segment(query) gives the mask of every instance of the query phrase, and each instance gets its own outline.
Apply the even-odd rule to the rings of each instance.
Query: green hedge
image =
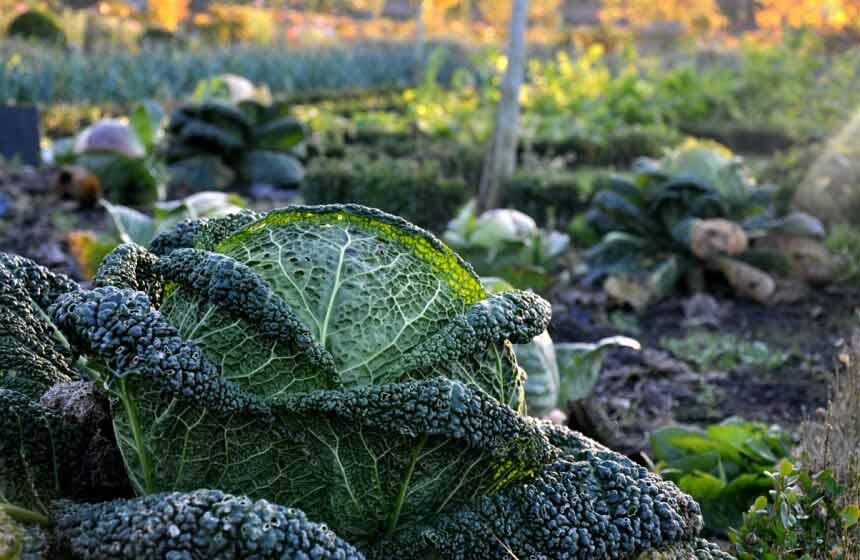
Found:
[[[438,232],[442,231],[458,210],[474,193],[461,178],[445,178],[438,162],[382,157],[374,160],[354,154],[349,159],[317,158],[309,165],[302,187],[302,197],[307,204],[356,203],[378,208],[400,216],[422,227]]]
[[[476,191],[479,185],[485,156],[485,148],[479,145],[463,144],[447,141],[437,140],[421,135],[409,135],[397,133],[379,133],[373,136],[365,132],[361,137],[351,137],[346,144],[324,141],[314,144],[309,144],[309,154],[311,158],[320,157],[346,159],[360,158],[371,159],[380,156],[396,159],[410,158],[420,162],[437,162],[441,176],[451,178],[460,178]]]
[[[662,126],[634,126],[622,126],[603,132],[583,130],[574,132],[558,138],[537,138],[523,146],[525,150],[529,150],[542,157],[567,156],[574,155],[575,162],[580,165],[603,165],[627,167],[637,158],[642,156],[657,157],[662,155],[664,150],[677,144],[682,136],[673,129]]]
[[[595,180],[606,175],[609,170],[585,168],[574,172],[556,171],[522,171],[517,173],[503,185],[503,206],[515,208],[531,216],[542,226],[564,229],[567,223],[587,209]]]
[[[65,45],[66,41],[65,35],[60,27],[51,16],[35,10],[28,10],[17,16],[9,25],[6,34],[9,37],[40,41],[60,46]]]

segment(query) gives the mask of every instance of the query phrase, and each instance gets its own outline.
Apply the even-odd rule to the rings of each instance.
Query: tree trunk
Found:
[[[507,66],[501,86],[501,98],[497,112],[494,134],[484,163],[477,204],[478,213],[497,206],[500,198],[500,188],[502,181],[511,177],[515,169],[518,132],[519,104],[519,92],[523,80],[525,61],[525,34],[528,17],[528,0],[513,0],[511,16]]]
[[[424,0],[414,0],[414,4],[416,8],[415,25],[415,51],[414,55],[417,63],[417,69],[416,76],[420,76],[423,72],[424,54],[425,46],[424,48],[425,41],[424,36],[425,32],[424,25]]]

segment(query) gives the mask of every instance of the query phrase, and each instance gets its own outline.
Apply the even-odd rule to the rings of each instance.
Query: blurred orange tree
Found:
[[[634,27],[640,27],[656,22],[673,22],[680,23],[686,30],[699,33],[704,33],[716,31],[724,27],[727,23],[727,19],[721,10],[717,0],[603,0],[599,16],[604,24],[611,25],[626,23]]]
[[[149,0],[147,4],[147,16],[150,22],[164,29],[171,31],[175,31],[181,22],[188,16],[189,6],[189,0]]]
[[[860,29],[860,0],[758,0],[758,8],[756,12],[756,23],[762,30],[779,33],[785,28],[810,28],[827,31],[842,31],[850,29]]]

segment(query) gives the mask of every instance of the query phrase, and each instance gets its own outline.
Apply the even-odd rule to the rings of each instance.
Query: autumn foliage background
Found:
[[[453,39],[481,44],[500,42],[505,36],[509,11],[493,0],[277,0],[194,2],[187,0],[142,0],[134,3],[115,0],[61,2],[57,0],[38,0],[31,2],[0,0],[0,25],[32,6],[47,9],[57,14],[66,27],[74,28],[85,12],[116,28],[118,36],[135,36],[150,28],[171,32],[203,30],[216,42],[250,42],[268,44],[279,41],[308,43],[341,40],[396,40],[414,38],[419,25],[425,38]],[[751,36],[761,42],[780,40],[788,30],[809,29],[826,34],[854,33],[860,29],[860,0],[530,0],[529,42],[556,45],[587,41],[618,42],[618,34],[675,30],[694,40],[705,41],[724,40],[731,43],[741,36]]]

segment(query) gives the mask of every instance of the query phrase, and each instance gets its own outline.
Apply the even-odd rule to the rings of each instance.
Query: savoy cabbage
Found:
[[[698,505],[671,483],[574,432],[526,416],[523,381],[511,344],[527,342],[547,328],[550,304],[528,291],[488,295],[469,266],[433,236],[398,218],[359,206],[288,207],[262,215],[250,212],[183,223],[143,247],[124,244],[104,260],[91,290],[70,286],[33,288],[29,293],[46,331],[26,338],[55,340],[64,362],[109,395],[115,436],[133,489],[141,498],[88,506],[53,499],[71,497],[62,482],[32,493],[35,481],[24,472],[59,472],[80,453],[73,438],[64,438],[71,420],[5,383],[18,377],[0,363],[0,401],[15,413],[0,418],[0,446],[22,450],[11,463],[0,458],[0,479],[13,478],[15,491],[0,499],[43,513],[57,545],[82,558],[102,557],[109,550],[120,558],[169,557],[272,558],[633,558],[651,551],[684,559],[691,549],[702,559],[722,556],[696,537],[703,523]],[[26,290],[24,264],[2,267]],[[0,325],[17,333],[13,314],[4,305]],[[135,525],[144,512],[160,512],[151,524]],[[259,511],[270,512],[277,524],[259,520]]]

